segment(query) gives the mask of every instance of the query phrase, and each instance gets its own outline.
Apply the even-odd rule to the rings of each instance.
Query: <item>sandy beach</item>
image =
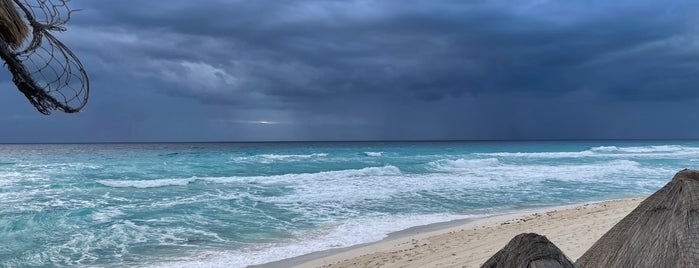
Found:
[[[317,253],[265,265],[263,267],[336,267],[478,267],[499,250],[514,236],[521,233],[532,232],[544,235],[557,245],[573,261],[579,257],[598,239],[614,225],[636,207],[644,198],[616,200],[573,206],[544,209],[520,213],[501,215],[470,221],[442,228],[424,228],[409,234],[400,234],[377,243],[359,246],[348,249]]]

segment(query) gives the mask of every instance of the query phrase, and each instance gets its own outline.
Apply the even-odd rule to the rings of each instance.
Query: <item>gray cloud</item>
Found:
[[[362,0],[310,1],[125,1],[72,1],[74,7],[83,10],[75,13],[68,32],[60,36],[78,53],[92,74],[95,98],[87,109],[89,121],[107,131],[95,139],[140,140],[165,138],[175,140],[304,139],[466,139],[675,137],[673,133],[656,131],[650,118],[629,121],[625,116],[649,116],[645,109],[662,109],[650,114],[692,119],[692,111],[684,105],[697,102],[699,80],[698,3],[691,1],[526,1],[515,4],[510,1],[366,1]],[[110,119],[129,126],[134,131],[118,130],[108,125]],[[276,121],[289,123],[261,125],[240,122]],[[208,128],[207,134],[190,130]]]
[[[607,4],[570,3],[566,4],[543,2],[523,8],[496,1],[465,3],[454,1],[435,3],[423,1],[384,1],[380,3],[361,1],[291,1],[282,3],[265,1],[209,1],[205,2],[173,1],[166,4],[151,2],[144,4],[127,1],[93,1],[85,10],[93,10],[78,26],[89,25],[93,31],[113,31],[122,36],[122,52],[137,54],[129,60],[153,71],[152,75],[168,80],[176,73],[192,82],[181,83],[182,89],[205,101],[235,100],[242,94],[214,88],[239,88],[291,102],[299,99],[341,97],[345,94],[362,95],[408,93],[424,101],[486,91],[529,91],[535,94],[547,94],[589,88],[622,98],[656,98],[654,91],[681,91],[675,95],[696,97],[695,91],[671,84],[691,85],[696,75],[696,35],[691,24],[696,4],[685,2],[638,1]],[[643,83],[629,77],[646,77],[650,73],[663,75],[663,82]],[[200,92],[200,88],[209,88],[215,92]],[[237,82],[216,84],[224,79]],[[609,74],[611,69],[625,77]],[[144,6],[134,12],[133,5]]]

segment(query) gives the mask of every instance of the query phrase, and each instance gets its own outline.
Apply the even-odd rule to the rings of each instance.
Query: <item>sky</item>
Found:
[[[67,115],[56,112],[49,116],[38,113],[12,84],[7,70],[0,71],[0,143],[34,142],[284,141],[337,140],[484,140],[559,139],[699,139],[699,1],[637,0],[596,1],[496,0],[306,0],[302,1],[254,0],[184,0],[152,1],[74,0],[69,3],[75,10],[66,32],[56,35],[79,57],[90,75],[91,91],[89,103],[80,113]]]

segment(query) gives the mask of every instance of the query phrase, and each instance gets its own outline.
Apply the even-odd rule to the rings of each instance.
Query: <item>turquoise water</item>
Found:
[[[316,251],[380,240],[388,233],[419,225],[530,208],[629,197],[652,193],[666,183],[679,169],[699,167],[699,141],[594,141],[590,142],[522,142],[312,143],[98,144],[61,145],[0,145],[0,266],[89,266],[240,267],[272,261]]]

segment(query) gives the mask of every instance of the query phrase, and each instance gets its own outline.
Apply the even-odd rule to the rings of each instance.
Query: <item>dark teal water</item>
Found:
[[[320,250],[380,240],[388,233],[418,225],[522,209],[636,196],[651,193],[663,186],[679,169],[699,167],[699,141],[604,141],[600,142],[451,142],[397,143],[260,143],[20,145],[0,145],[0,266],[201,266],[238,267],[267,262]]]

